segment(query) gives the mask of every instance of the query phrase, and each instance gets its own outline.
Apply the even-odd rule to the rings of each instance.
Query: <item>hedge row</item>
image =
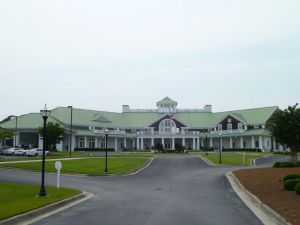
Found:
[[[298,174],[290,174],[286,175],[283,179],[284,188],[285,190],[294,191],[298,194],[300,195],[300,175]]]
[[[106,149],[104,148],[76,148],[73,150],[78,151],[105,151]],[[112,152],[116,150],[113,148],[107,148],[107,150],[108,151]]]
[[[300,167],[300,162],[293,163],[291,162],[278,162],[274,163],[273,167],[276,168],[285,168],[296,167]]]
[[[225,152],[227,151],[230,152],[262,152],[262,150],[257,148],[252,149],[254,148],[225,148],[221,150]]]

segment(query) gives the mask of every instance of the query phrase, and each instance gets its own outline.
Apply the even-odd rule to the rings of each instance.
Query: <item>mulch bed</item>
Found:
[[[251,169],[235,171],[234,174],[244,186],[248,190],[255,195],[264,203],[268,205],[287,220],[289,222],[294,225],[300,225],[300,195],[298,195],[293,191],[288,191],[284,190],[283,185],[283,177],[288,174],[295,173],[300,174],[300,168],[264,168],[260,169]]]

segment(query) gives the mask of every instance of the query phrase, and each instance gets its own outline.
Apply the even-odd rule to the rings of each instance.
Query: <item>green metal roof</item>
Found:
[[[142,128],[147,127],[154,122],[165,116],[164,114],[153,112],[128,112],[120,113],[81,109],[73,108],[73,126],[89,126],[115,128]],[[214,113],[208,112],[181,112],[172,114],[181,122],[191,128],[210,128],[214,127],[229,115],[231,115],[240,120],[240,121],[249,125],[254,124],[264,124],[279,107],[273,106],[274,107],[269,107],[231,111]],[[30,113],[18,117],[18,128],[23,129],[35,129],[42,126],[42,118],[40,113]],[[70,109],[66,107],[57,107],[51,111],[48,121],[53,122],[57,122],[65,126],[69,126],[71,113]],[[0,127],[11,129],[14,129],[15,125],[15,119],[6,122],[0,123]],[[99,120],[95,120],[95,118],[103,118]]]
[[[166,97],[160,101],[157,102],[157,105],[163,105],[168,106],[173,105],[177,105],[177,102],[173,100],[168,97]]]
[[[23,115],[22,115],[17,118],[17,128],[20,129],[36,129],[43,126],[43,121],[42,117],[40,113],[31,113]],[[12,120],[1,123],[0,122],[0,127],[10,129],[14,129],[16,125],[16,118],[12,119]],[[48,122],[59,122],[54,118],[50,116],[47,121]]]

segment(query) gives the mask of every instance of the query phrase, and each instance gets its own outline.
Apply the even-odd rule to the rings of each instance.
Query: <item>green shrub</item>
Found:
[[[300,181],[300,178],[296,179],[289,179],[284,182],[284,188],[285,190],[294,191],[295,189],[296,183],[297,185]]]
[[[273,166],[273,168],[279,168],[281,166],[281,162],[275,162]]]
[[[291,162],[277,162],[272,166],[275,168],[285,168],[296,167],[300,167],[300,162],[293,163]]]
[[[283,182],[284,181],[291,179],[296,179],[300,178],[300,174],[289,174],[287,175],[283,178]]]
[[[298,195],[300,195],[300,183],[297,183],[295,187],[295,190]]]
[[[105,148],[76,148],[73,150],[78,151],[105,151]],[[108,151],[112,152],[116,150],[113,148],[107,148],[107,152]]]
[[[227,152],[262,152],[262,150],[258,148],[223,148],[222,151]]]

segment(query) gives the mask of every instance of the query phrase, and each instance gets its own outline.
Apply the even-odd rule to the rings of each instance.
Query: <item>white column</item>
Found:
[[[154,138],[151,138],[151,150],[152,148],[153,146],[154,148]]]
[[[252,149],[255,149],[255,137],[253,136],[251,136],[251,144],[252,142],[251,146],[252,144]]]
[[[230,138],[230,149],[234,148],[233,147],[233,141],[231,136]]]
[[[182,146],[185,146],[186,145],[185,140],[185,138],[182,138]]]
[[[223,150],[223,140],[220,136],[219,144],[220,146],[219,147],[220,149],[218,150]]]
[[[262,151],[263,149],[263,140],[262,136],[259,136],[259,147]]]
[[[88,137],[84,136],[84,148],[87,148],[87,138]]]
[[[144,150],[144,140],[145,139],[141,138],[141,149]]]
[[[58,151],[62,151],[63,149],[63,143],[61,140],[57,145],[56,143],[56,148]]]
[[[139,146],[140,143],[139,138],[137,138],[136,143],[136,147],[139,151],[140,148],[140,144]]]
[[[200,147],[200,138],[197,138],[197,148],[199,151]]]
[[[164,138],[162,138],[162,145],[164,149],[165,147]]]
[[[126,150],[127,146],[127,140],[125,136],[124,141],[124,147]]]
[[[214,139],[210,138],[210,148],[214,147],[213,146],[213,140]]]
[[[98,148],[98,139],[99,138],[95,137],[95,148]],[[73,149],[73,145],[72,143],[72,147]]]
[[[20,132],[17,132],[16,135],[16,144],[19,148],[20,144]]]
[[[175,148],[175,140],[176,139],[172,138],[172,150],[176,149]]]
[[[117,138],[114,138],[114,148],[116,152],[118,149],[118,144],[117,146],[118,142],[117,144]]]
[[[194,151],[196,147],[195,138],[193,138],[193,149]]]
[[[132,148],[134,151],[135,145],[135,139],[132,139]]]
[[[38,146],[39,148],[43,148],[43,140],[40,134],[39,133]]]
[[[240,137],[240,148],[244,148],[243,143],[243,137]]]
[[[76,144],[76,139],[75,135],[72,135],[72,147],[71,151],[75,151],[73,150],[75,149],[77,145]]]

